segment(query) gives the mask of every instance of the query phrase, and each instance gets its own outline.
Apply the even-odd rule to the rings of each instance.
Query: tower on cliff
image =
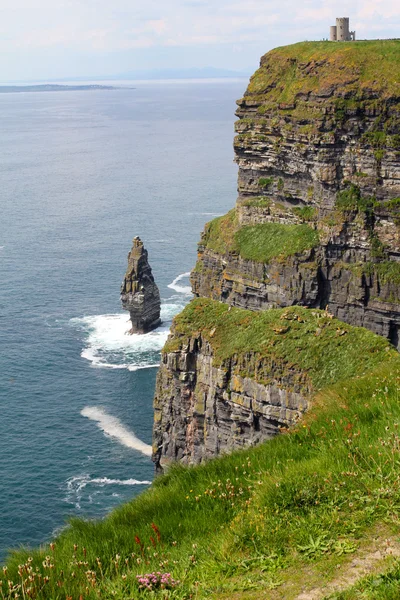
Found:
[[[349,17],[342,17],[336,19],[336,25],[330,27],[330,41],[356,41],[356,31],[350,31]]]

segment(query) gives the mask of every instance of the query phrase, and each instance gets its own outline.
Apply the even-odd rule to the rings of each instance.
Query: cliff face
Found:
[[[244,96],[238,103],[234,150],[239,169],[238,184],[239,197],[233,210],[206,225],[198,249],[198,261],[191,275],[193,293],[198,297],[175,322],[169,341],[164,349],[155,398],[154,457],[157,466],[176,459],[191,463],[267,439],[298,420],[317,389],[355,374],[347,372],[347,353],[354,350],[362,374],[361,363],[375,354],[374,344],[387,344],[386,338],[399,348],[400,308],[400,88],[398,81],[400,42],[396,41],[344,43],[304,43],[277,49],[265,55]],[[211,321],[198,303],[210,302]],[[333,316],[350,325],[362,326],[383,337],[345,325]],[[223,305],[229,327],[217,317]],[[237,321],[236,307],[246,310]],[[319,379],[326,367],[327,377]]]
[[[270,438],[297,422],[307,407],[315,391],[347,378],[361,374],[373,367],[386,351],[388,360],[397,355],[387,341],[362,328],[348,326],[337,320],[329,312],[295,307],[257,312],[229,307],[225,304],[208,299],[194,299],[176,319],[164,351],[157,379],[154,407],[153,458],[158,469],[175,460],[190,464],[199,462],[234,449],[244,448]]]
[[[128,255],[128,265],[124,280],[121,287],[121,300],[123,308],[129,311],[132,327],[129,333],[147,333],[156,327],[161,323],[160,316],[160,308],[161,304],[159,291],[152,274],[151,268],[148,262],[148,254],[144,247],[143,243],[139,237],[134,237],[132,248]]]
[[[270,372],[271,383],[267,385],[254,381],[254,374],[245,377],[244,372],[252,372],[259,360],[256,352],[227,359],[219,366],[215,365],[212,346],[199,334],[195,334],[183,342],[179,350],[164,354],[158,375],[154,405],[155,419],[153,440],[155,461],[158,470],[175,459],[187,464],[198,463],[222,453],[250,446],[272,437],[296,422],[307,407],[306,393],[297,391],[291,373],[280,379]]]
[[[234,149],[239,168],[238,187],[239,193],[232,226],[222,245],[215,242],[223,231],[223,224],[215,222],[207,226],[199,247],[198,265],[192,275],[193,292],[199,296],[209,296],[228,303],[257,310],[295,304],[329,309],[334,315],[351,324],[365,326],[397,343],[400,323],[400,87],[396,79],[396,66],[400,61],[400,43],[394,41],[348,44],[304,43],[275,50],[263,57],[260,66],[238,106]],[[279,247],[279,237],[284,238],[289,225],[300,233],[300,226],[313,229],[320,240],[303,249]],[[242,242],[245,236],[258,235],[259,250],[268,249],[257,256]],[[271,224],[275,224],[275,251],[271,247]]]

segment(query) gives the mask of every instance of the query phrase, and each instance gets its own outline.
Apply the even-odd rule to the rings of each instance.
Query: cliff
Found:
[[[160,308],[161,304],[159,291],[152,274],[151,268],[148,262],[148,253],[139,237],[134,237],[132,248],[128,255],[128,267],[121,288],[121,300],[123,308],[129,311],[132,326],[129,334],[140,333],[138,334],[146,333],[157,327],[161,323],[160,316]]]
[[[206,225],[198,249],[198,261],[191,275],[193,293],[199,298],[176,321],[163,353],[154,403],[155,413],[153,457],[158,468],[174,459],[192,464],[233,449],[254,445],[293,425],[306,409],[318,389],[356,374],[347,372],[346,361],[362,365],[375,355],[375,337],[351,326],[363,326],[399,345],[400,307],[400,87],[397,76],[400,59],[400,41],[338,43],[300,43],[274,50],[265,55],[238,105],[234,148],[238,168],[238,198],[234,209]],[[232,346],[221,358],[220,350],[233,335]],[[329,376],[321,381],[325,360]],[[243,335],[247,340],[246,348],[239,345]]]
[[[344,325],[327,312],[296,307],[258,312],[233,308],[210,299],[198,299],[191,302],[175,320],[171,334],[163,352],[162,361],[157,378],[154,408],[153,458],[158,469],[175,460],[191,464],[240,448],[245,448],[272,437],[296,423],[307,408],[315,392],[336,382],[364,374],[380,363],[386,351],[388,360],[397,355],[388,342],[364,329]]]
[[[400,87],[397,76],[400,57],[400,41],[383,41],[348,44],[302,43],[274,50],[262,58],[260,69],[255,73],[243,98],[238,101],[236,132],[234,147],[239,170],[238,185],[239,196],[234,210],[227,215],[208,224],[200,242],[198,262],[192,276],[193,291],[198,296],[210,297],[236,306],[258,310],[297,304],[324,309],[328,304],[330,312],[345,322],[366,327],[398,344],[400,320],[400,134]]]

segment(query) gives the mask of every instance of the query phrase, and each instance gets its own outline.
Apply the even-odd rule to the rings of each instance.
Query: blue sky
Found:
[[[400,3],[394,0],[129,0],[0,0],[0,81],[38,79],[64,77],[113,75],[139,69],[204,67],[209,66],[252,72],[257,66],[261,55],[273,47],[307,39],[320,39],[329,35],[329,25],[334,24],[335,16],[350,16],[351,26],[361,38],[400,37]]]

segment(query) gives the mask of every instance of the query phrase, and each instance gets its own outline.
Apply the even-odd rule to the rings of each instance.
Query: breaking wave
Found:
[[[191,286],[189,285],[186,286],[178,285],[179,282],[186,279],[189,279],[190,273],[191,272],[187,272],[182,274],[175,278],[173,282],[168,285],[169,288],[175,290],[176,292],[181,293],[187,295],[191,295]]]
[[[160,352],[167,339],[173,317],[182,310],[189,298],[191,291],[189,286],[178,285],[181,281],[189,277],[189,273],[180,274],[168,287],[178,293],[163,301],[161,308],[161,317],[162,323],[160,327],[146,334],[140,334],[126,335],[131,327],[127,312],[114,314],[97,315],[71,319],[70,324],[84,333],[84,347],[81,353],[82,358],[88,360],[93,367],[113,369],[126,369],[133,371],[159,367]]]
[[[84,498],[85,502],[92,504],[95,497],[99,495],[102,489],[104,490],[105,486],[146,486],[151,484],[151,481],[145,480],[141,481],[133,478],[129,479],[114,479],[106,477],[92,477],[88,474],[82,474],[69,478],[66,482],[66,495],[64,500],[69,503],[74,504],[76,508],[80,509],[85,489],[88,488],[87,498]],[[119,497],[119,494],[113,492],[112,497]]]
[[[173,304],[164,304],[161,311],[162,325],[148,334],[138,334],[128,335],[130,323],[126,313],[118,314],[98,315],[72,319],[70,323],[86,333],[85,346],[81,353],[82,357],[91,362],[92,366],[114,369],[128,369],[134,371],[141,369],[158,367],[159,361],[159,354],[167,339],[172,319],[182,308],[182,304],[177,302]]]
[[[92,407],[85,407],[80,414],[85,417],[96,422],[97,426],[108,436],[116,440],[123,445],[139,452],[146,456],[151,456],[153,447],[141,441],[133,432],[128,430],[119,420],[119,419],[108,414],[104,409],[94,406]]]

